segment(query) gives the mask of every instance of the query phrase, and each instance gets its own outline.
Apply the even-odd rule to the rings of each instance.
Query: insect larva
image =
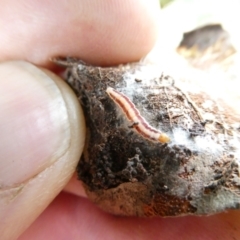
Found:
[[[145,138],[146,138],[152,141],[155,141],[163,143],[167,143],[171,140],[170,139],[167,134],[163,133],[156,129],[150,126],[145,119],[141,116],[139,111],[127,96],[110,87],[108,87],[106,91],[107,93],[110,97],[122,110],[128,119],[130,121],[133,123],[132,127],[141,135]]]

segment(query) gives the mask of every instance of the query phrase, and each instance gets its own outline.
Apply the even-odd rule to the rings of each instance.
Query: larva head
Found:
[[[163,143],[167,143],[170,142],[170,139],[168,135],[164,133],[161,133],[161,134],[158,139],[159,141],[159,142]]]

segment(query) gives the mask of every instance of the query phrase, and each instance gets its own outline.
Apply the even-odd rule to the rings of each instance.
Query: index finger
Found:
[[[147,2],[143,0],[134,1],[122,0],[109,0],[103,1],[93,0],[90,4],[88,0],[53,1],[41,0],[16,0],[8,1],[6,0],[1,3],[0,16],[0,25],[4,26],[1,31],[0,46],[0,61],[4,61],[14,59],[26,60],[38,65],[49,67],[49,58],[57,56],[71,56],[78,57],[87,62],[100,65],[111,65],[138,60],[149,52],[155,43],[157,36],[157,20],[159,13],[159,1],[157,0]]]

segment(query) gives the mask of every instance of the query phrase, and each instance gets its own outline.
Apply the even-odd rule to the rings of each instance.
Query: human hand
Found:
[[[0,151],[0,227],[1,239],[67,239],[197,239],[224,239],[237,238],[240,229],[238,223],[239,215],[237,211],[201,218],[197,217],[141,219],[132,217],[117,217],[103,212],[86,199],[80,183],[73,174],[83,148],[85,132],[84,119],[78,102],[74,94],[62,80],[47,70],[43,71],[27,63],[21,62],[3,62],[0,66],[0,130],[1,134]],[[158,1],[110,1],[79,1],[75,0],[67,1],[23,1],[2,1],[0,11],[0,23],[2,27],[0,42],[1,61],[16,60],[25,60],[42,67],[54,70],[54,66],[50,64],[48,59],[55,56],[76,56],[89,63],[101,65],[110,65],[137,60],[144,56],[153,46],[157,36]]]

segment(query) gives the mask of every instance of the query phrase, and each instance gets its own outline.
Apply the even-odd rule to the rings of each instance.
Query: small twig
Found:
[[[167,98],[167,110],[169,118],[170,125],[173,130],[172,123],[172,118],[170,114],[169,108],[169,104],[170,100],[166,90],[166,87],[163,88],[165,94]]]
[[[182,93],[183,95],[187,100],[189,104],[191,104],[199,118],[202,123],[204,120],[204,119],[201,114],[199,109],[196,104],[192,101],[188,94],[186,93],[181,89],[175,85],[174,87]]]

